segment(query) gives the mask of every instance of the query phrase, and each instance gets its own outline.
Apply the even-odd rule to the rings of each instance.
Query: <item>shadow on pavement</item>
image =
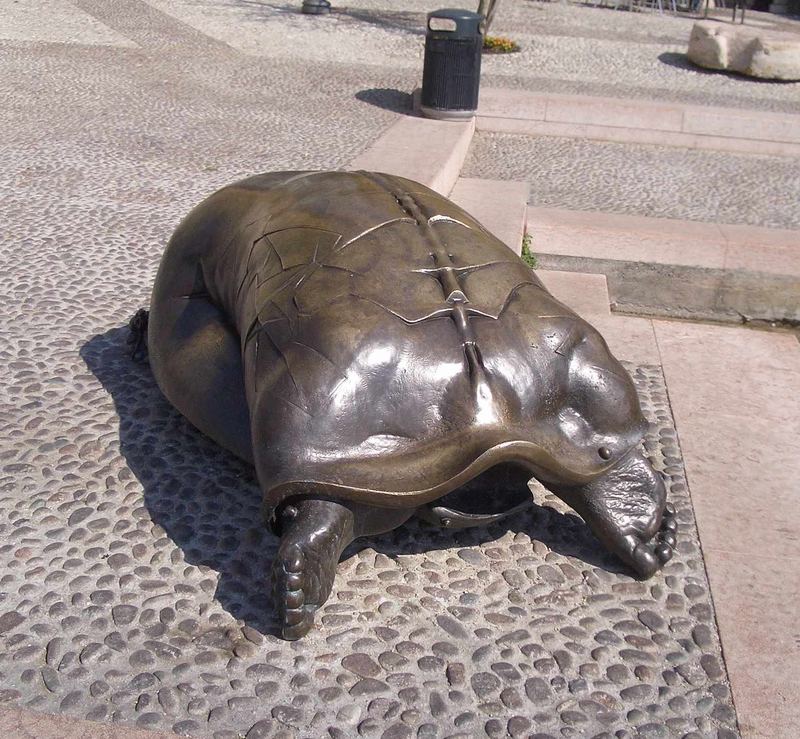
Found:
[[[411,94],[399,90],[388,88],[370,88],[356,93],[355,96],[359,101],[364,102],[389,111],[411,115],[413,114],[413,99]]]
[[[702,67],[691,62],[685,53],[669,52],[664,52],[657,57],[659,61],[666,65],[676,68],[690,71],[704,75],[720,75],[740,80],[746,80],[756,84],[766,85],[773,84],[783,85],[786,84],[797,84],[791,81],[765,79],[744,75],[734,71],[722,70],[716,70]]]
[[[143,488],[144,502],[152,521],[162,527],[169,538],[183,553],[186,563],[215,570],[219,576],[214,596],[228,613],[262,633],[277,634],[269,588],[269,571],[279,542],[262,524],[261,493],[252,468],[215,444],[190,425],[161,394],[147,364],[131,361],[127,345],[128,327],[118,327],[93,337],[79,349],[82,359],[112,397],[119,419],[120,449],[126,463]],[[509,530],[524,532],[560,554],[578,557],[587,563],[611,571],[626,571],[613,557],[605,552],[580,518],[545,507],[534,506],[511,519],[480,528],[446,531],[415,519],[396,530],[384,535],[360,540],[346,549],[344,560],[367,547],[390,556],[421,554],[427,551],[474,546],[496,540]]]

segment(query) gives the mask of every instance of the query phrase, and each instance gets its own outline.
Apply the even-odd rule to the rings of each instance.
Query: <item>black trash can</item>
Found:
[[[475,114],[478,103],[481,57],[483,38],[480,31],[481,15],[470,11],[458,9],[444,9],[432,12],[428,15],[421,97],[421,112],[428,117],[448,120],[469,119]]]

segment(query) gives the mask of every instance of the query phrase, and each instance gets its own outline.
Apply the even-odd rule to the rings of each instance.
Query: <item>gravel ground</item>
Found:
[[[800,191],[800,164],[793,158],[727,154],[684,149],[580,140],[479,132],[474,137],[462,176],[497,179],[518,179],[530,182],[530,204],[579,210],[616,212],[646,216],[753,225],[777,228],[800,229],[800,207],[797,196]]]
[[[528,0],[501,3],[492,33],[511,36],[523,46],[520,54],[484,57],[482,84],[545,91],[666,100],[800,113],[800,84],[756,81],[733,75],[712,73],[693,67],[684,56],[694,18],[688,16],[626,11]],[[427,0],[409,0],[400,11],[385,0],[354,0],[345,4],[334,3],[336,11],[328,18],[307,18],[296,13],[297,4],[246,2],[242,0],[148,0],[152,6],[246,54],[256,56],[378,65],[419,72],[423,56],[425,14],[436,7]],[[771,27],[776,16],[750,13],[750,23]],[[791,30],[800,25],[783,21]]]

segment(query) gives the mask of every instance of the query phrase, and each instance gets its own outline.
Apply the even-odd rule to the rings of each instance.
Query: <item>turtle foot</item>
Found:
[[[295,640],[306,634],[313,626],[315,613],[330,595],[339,559],[343,550],[353,539],[352,513],[346,508],[330,501],[305,500],[294,506],[287,506],[283,512],[281,543],[272,569],[272,591],[282,637],[287,640]]]
[[[661,519],[661,524],[655,535],[648,539],[636,534],[629,534],[621,537],[619,548],[612,547],[621,559],[626,562],[642,577],[647,578],[651,576],[672,558],[676,542],[676,524],[674,508],[668,504],[664,509]]]
[[[666,503],[666,490],[661,475],[655,471],[641,452],[635,449],[603,476],[581,488],[558,491],[562,498],[581,515],[603,544],[642,577],[650,577],[671,559],[676,543],[677,526],[674,508]]]

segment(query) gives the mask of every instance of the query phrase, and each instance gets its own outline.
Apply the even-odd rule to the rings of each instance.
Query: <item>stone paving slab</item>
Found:
[[[608,287],[605,275],[597,274],[587,274],[554,270],[538,270],[537,275],[548,290],[559,300],[590,322],[596,317],[605,317],[610,315]]]
[[[526,232],[528,183],[517,181],[481,180],[466,178],[458,178],[448,197],[474,216],[488,230],[495,235],[517,254],[521,252],[523,239]]]
[[[800,474],[800,423],[796,401],[800,394],[800,345],[793,334],[653,321],[683,448],[725,653],[743,737],[794,737],[800,724],[800,692],[797,681],[797,614],[800,601],[800,564],[796,544],[800,536],[797,481]]]
[[[799,116],[789,114],[767,113],[672,103],[534,92],[510,89],[488,89],[483,87],[476,119],[478,130],[533,135],[567,136],[621,142],[675,146],[693,149],[719,149],[723,151],[796,157],[800,152]]]
[[[378,171],[413,179],[444,195],[448,195],[454,187],[470,145],[475,127],[474,118],[467,121],[446,121],[432,120],[414,116],[402,116],[364,152],[350,162],[348,168],[352,170]]]
[[[636,262],[668,264],[720,269],[744,269],[781,275],[800,276],[800,231],[737,226],[672,219],[650,218],[610,213],[594,213],[553,208],[528,207],[528,228],[534,238],[535,248],[544,253],[585,257],[589,259],[615,259]]]

